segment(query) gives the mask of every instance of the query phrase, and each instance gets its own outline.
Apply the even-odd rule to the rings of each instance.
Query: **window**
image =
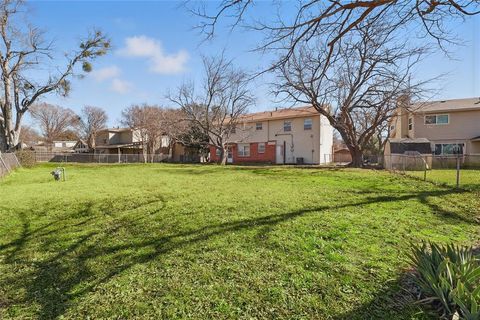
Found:
[[[464,146],[463,142],[459,144],[435,144],[435,148],[434,153],[436,155],[450,155],[463,154]]]
[[[219,157],[220,157],[221,153],[221,150],[217,148],[216,151],[216,156]]]
[[[235,134],[233,133],[236,133],[236,127],[232,127],[231,132],[231,133]]]
[[[250,155],[250,145],[248,144],[238,144],[238,156],[243,157],[249,157]]]
[[[445,114],[441,115],[426,115],[425,118],[425,124],[448,124],[449,122],[449,115]]]
[[[395,125],[391,125],[390,127],[390,131],[396,130],[395,129]]]
[[[256,125],[256,130],[262,130],[263,128],[263,123],[261,122],[257,122]]]
[[[409,118],[408,121],[408,130],[413,130],[413,118]]]
[[[310,118],[306,119],[304,119],[304,130],[311,130],[312,128],[312,119]]]
[[[290,132],[292,129],[292,125],[291,121],[284,121],[284,127],[283,125],[284,132]]]
[[[265,143],[258,143],[258,151],[259,155],[261,153],[265,153]]]

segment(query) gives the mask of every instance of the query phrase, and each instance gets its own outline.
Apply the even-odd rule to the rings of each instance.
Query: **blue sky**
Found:
[[[55,47],[60,53],[76,46],[79,38],[85,35],[93,26],[107,33],[112,41],[113,49],[110,54],[97,60],[94,65],[94,72],[83,79],[73,81],[73,90],[68,98],[49,96],[42,100],[79,111],[83,105],[92,105],[104,108],[109,114],[111,125],[115,125],[120,118],[121,110],[134,103],[151,103],[169,106],[165,96],[167,91],[176,87],[186,80],[201,78],[201,54],[214,55],[225,49],[227,56],[234,59],[235,63],[250,70],[256,70],[265,66],[273,57],[250,51],[262,39],[260,35],[239,29],[232,32],[226,27],[218,29],[217,35],[212,41],[204,42],[201,33],[191,28],[197,23],[196,18],[179,6],[179,2],[157,1],[140,2],[120,1],[32,1],[28,3],[30,11],[30,20],[47,32],[47,37],[55,40]],[[439,53],[433,54],[418,67],[417,76],[421,78],[428,78],[443,73],[449,73],[439,85],[442,89],[438,98],[443,99],[480,96],[480,17],[478,16],[465,22],[451,27],[467,42],[464,46],[451,48],[456,60],[452,60]],[[268,95],[269,89],[267,84],[269,77],[257,79],[256,87],[257,104],[252,111],[271,109],[274,105],[273,98]],[[268,17],[273,12],[266,1],[256,6],[256,13]]]

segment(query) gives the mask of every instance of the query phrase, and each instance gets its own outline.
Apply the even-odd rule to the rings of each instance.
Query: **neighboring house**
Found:
[[[445,100],[440,101],[412,104],[407,108],[399,108],[396,116],[390,121],[390,138],[400,139],[407,138],[413,139],[424,138],[430,141],[433,154],[439,156],[445,156],[457,154],[470,155],[480,155],[480,98]]]
[[[73,149],[75,153],[87,153],[91,150],[88,147],[88,145],[85,140],[79,139],[74,146]]]
[[[63,153],[72,153],[74,152],[73,148],[75,145],[77,141],[71,140],[56,140],[49,143],[39,143],[38,145],[34,146],[34,149],[40,151],[44,148],[44,150],[48,152]]]
[[[143,147],[141,137],[138,130],[127,128],[113,128],[111,129],[105,129],[98,132],[95,139],[96,143],[95,149],[95,153],[100,154],[117,154],[119,155],[132,154],[143,155]],[[191,148],[185,147],[179,143],[175,143],[171,146],[171,142],[169,137],[165,135],[161,137],[159,144],[159,148],[154,151],[156,159],[177,162],[199,162],[198,150],[191,150]]]
[[[344,147],[342,148],[334,149],[333,156],[333,162],[338,163],[349,163],[352,161],[352,157],[350,152],[348,148]]]
[[[95,138],[95,153],[106,154],[142,154],[142,144],[140,135],[138,131],[128,128],[111,128],[109,129],[105,129],[98,132]]]
[[[301,107],[254,113],[246,115],[239,120],[240,124],[230,139],[227,163],[264,163],[287,164],[320,164],[330,162],[333,140],[333,129],[326,118],[322,116],[312,107]],[[211,145],[210,150],[210,161],[218,161],[221,152]]]
[[[172,141],[168,135],[162,135],[160,142],[160,148],[158,152],[167,156],[168,161],[172,162],[187,163],[196,163],[201,162],[201,156],[198,148],[189,147],[180,142],[176,142]]]

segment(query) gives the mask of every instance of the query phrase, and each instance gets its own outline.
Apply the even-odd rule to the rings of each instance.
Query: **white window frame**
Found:
[[[221,150],[217,148],[215,148],[216,152],[215,153],[217,157],[220,157],[221,155]]]
[[[409,131],[413,130],[413,118],[411,117],[409,118],[408,119],[408,129]]]
[[[304,129],[305,131],[310,130],[314,129],[313,128],[313,119],[311,118],[307,118],[305,119],[304,120]],[[306,121],[309,121],[308,127],[305,125],[307,125]]]
[[[250,155],[250,144],[237,144],[237,153],[239,157],[249,157]],[[248,152],[245,151],[248,150]]]
[[[290,120],[284,120],[283,127],[283,131],[286,132],[291,132],[292,130],[292,121]],[[290,129],[286,130],[287,125],[288,123],[288,128]]]
[[[429,115],[425,115],[424,118],[424,124],[427,125],[448,125],[450,122],[450,118],[449,114],[431,114]],[[447,116],[447,123],[438,123],[438,117],[441,116]],[[435,123],[427,123],[426,119],[428,118],[426,117],[435,117]]]
[[[257,131],[263,130],[263,123],[261,122],[256,122],[255,127]]]
[[[260,154],[264,154],[266,150],[266,143],[262,142],[263,143],[258,143],[257,150],[258,153]],[[263,146],[262,151],[260,147],[260,146]]]

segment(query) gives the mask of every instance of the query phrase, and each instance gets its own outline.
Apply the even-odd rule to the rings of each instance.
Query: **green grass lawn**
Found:
[[[433,182],[443,184],[450,186],[456,186],[456,169],[435,169],[427,171],[427,180]],[[476,190],[480,191],[480,169],[461,169],[460,174],[460,187],[465,189]],[[422,179],[424,178],[424,171],[412,171],[407,174],[418,177]]]
[[[172,319],[181,318],[204,319],[422,319],[430,317],[402,290],[404,275],[410,269],[405,254],[409,251],[410,243],[428,239],[443,243],[477,244],[479,240],[480,197],[478,193],[460,191],[381,171],[311,169],[160,165],[67,165],[67,182],[54,182],[50,173],[54,165],[43,165],[30,169],[21,169],[0,181],[0,319]]]

